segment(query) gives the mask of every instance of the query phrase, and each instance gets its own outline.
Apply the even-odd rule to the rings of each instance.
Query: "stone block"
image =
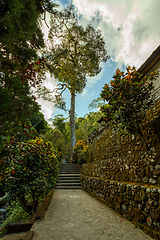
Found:
[[[122,205],[122,210],[126,213],[128,213],[128,209],[126,205]]]
[[[147,217],[147,224],[150,228],[152,226],[153,222],[152,218],[151,217]]]
[[[121,204],[119,202],[115,202],[114,205],[115,210],[119,211],[121,208]]]
[[[154,185],[158,182],[153,178],[150,178],[149,181],[150,184]]]
[[[160,170],[160,164],[156,165],[155,164],[155,169],[158,170]]]
[[[152,206],[150,213],[151,216],[153,220],[160,221],[160,206],[158,209],[153,207]]]
[[[146,222],[146,218],[142,211],[140,209],[136,208],[134,210],[134,220],[135,222],[144,223]]]

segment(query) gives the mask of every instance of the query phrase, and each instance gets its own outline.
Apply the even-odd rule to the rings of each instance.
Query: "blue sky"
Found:
[[[94,78],[88,79],[86,87],[82,94],[78,94],[76,98],[76,114],[79,116],[83,116],[89,112],[88,106],[93,100],[100,96],[101,91],[105,83],[110,81],[115,72],[118,67],[124,70],[126,66],[130,65],[133,66],[140,67],[141,65],[160,44],[160,29],[159,24],[160,20],[160,16],[159,12],[160,8],[160,0],[92,0],[54,0],[52,1],[59,4],[59,10],[71,3],[74,5],[78,13],[82,15],[79,23],[85,27],[87,24],[91,24],[96,28],[100,28],[102,32],[110,58],[107,62],[102,64],[102,72]],[[41,105],[42,112],[47,120],[52,117],[58,114],[68,115],[69,114],[55,108],[52,103],[46,102],[42,100],[38,100]],[[46,83],[45,84],[48,88],[52,89],[56,86],[56,82],[54,78],[47,75]],[[66,100],[68,110],[70,107],[70,94],[66,91],[63,96]],[[46,29],[44,29],[44,33],[46,34]]]

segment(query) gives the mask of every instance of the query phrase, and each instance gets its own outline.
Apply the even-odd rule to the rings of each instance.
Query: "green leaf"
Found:
[[[0,152],[4,147],[5,146],[4,143],[1,142],[0,145]]]
[[[10,136],[7,136],[7,143],[10,143]]]

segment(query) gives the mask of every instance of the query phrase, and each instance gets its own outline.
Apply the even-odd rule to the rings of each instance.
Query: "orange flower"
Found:
[[[14,170],[11,171],[14,175],[15,171]]]
[[[116,74],[119,74],[120,73],[120,69],[118,68],[117,67]]]
[[[130,75],[129,74],[124,78],[126,79],[130,79]]]

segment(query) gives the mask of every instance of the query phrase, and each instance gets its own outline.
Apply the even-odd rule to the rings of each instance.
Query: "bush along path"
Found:
[[[43,202],[47,195],[55,186],[57,180],[59,169],[59,162],[58,158],[59,154],[57,150],[53,148],[51,142],[44,142],[41,138],[37,138],[34,140],[22,141],[18,141],[14,137],[5,147],[2,153],[3,168],[1,172],[1,179],[4,186],[5,190],[8,194],[7,209],[7,218],[2,222],[0,232],[1,238],[7,232],[7,228],[8,224],[16,222],[24,222],[37,212],[40,202]]]
[[[7,235],[1,240],[31,240],[33,236],[34,232],[31,228],[36,220],[41,220],[44,218],[46,211],[47,210],[51,200],[54,190],[53,188],[50,193],[49,193],[45,199],[41,204],[38,210],[38,212],[27,221],[23,222],[18,222],[9,224],[7,228]]]

